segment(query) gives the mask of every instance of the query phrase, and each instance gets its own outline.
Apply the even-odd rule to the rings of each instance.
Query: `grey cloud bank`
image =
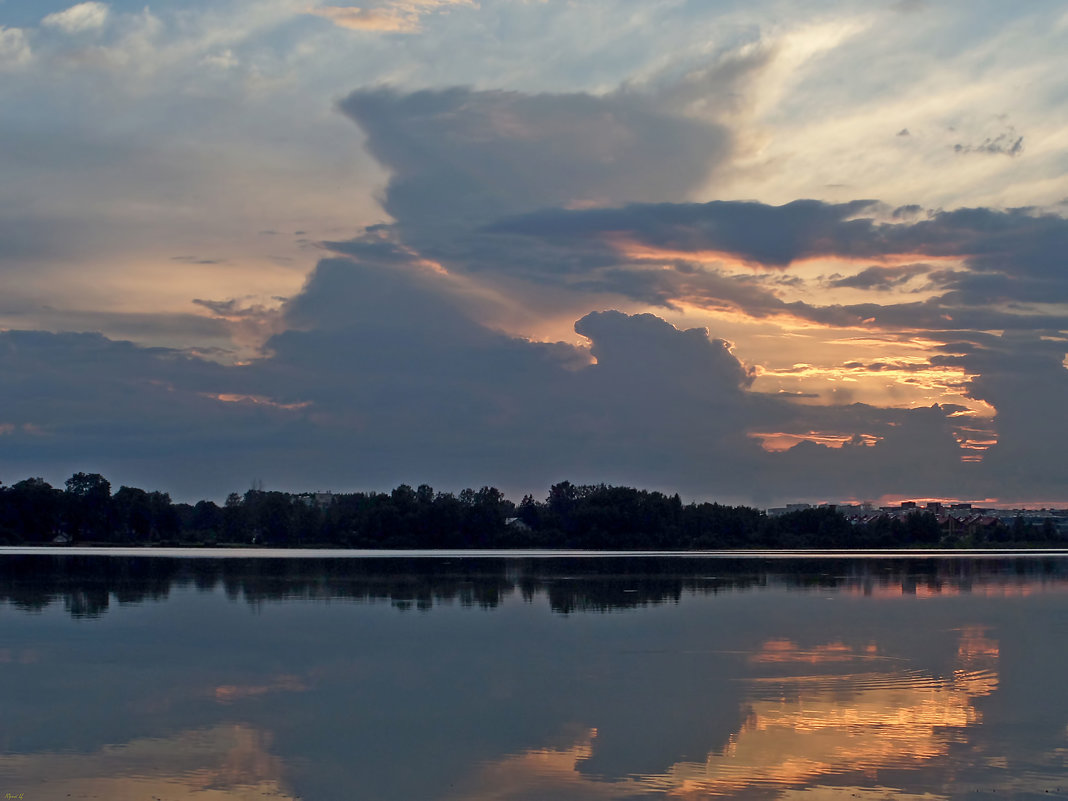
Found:
[[[288,331],[270,340],[272,356],[248,366],[219,366],[164,350],[140,348],[96,336],[9,332],[1,335],[0,368],[14,380],[0,407],[0,418],[17,426],[4,436],[4,472],[29,464],[47,474],[95,466],[130,484],[149,476],[181,496],[217,495],[234,487],[235,476],[285,487],[381,487],[425,481],[446,489],[494,483],[511,492],[538,491],[561,479],[639,484],[724,500],[763,501],[828,492],[869,497],[885,491],[920,492],[932,486],[968,492],[946,409],[880,410],[859,404],[847,407],[809,407],[747,391],[750,375],[722,343],[700,330],[680,331],[655,316],[600,312],[580,319],[575,329],[589,339],[594,363],[573,346],[536,343],[503,336],[474,323],[417,286],[426,279],[414,270],[386,270],[336,258],[322,262],[293,309],[296,318],[307,322],[322,307],[324,326]],[[766,454],[745,431],[778,426],[843,429],[885,437],[874,448],[858,444],[837,450],[809,444],[782,454]],[[344,303],[345,317],[332,317],[328,306]]]
[[[360,489],[426,481],[446,490],[492,483],[515,495],[562,480],[625,483],[720,500],[766,503],[900,494],[1054,500],[1065,496],[1068,297],[1068,222],[1059,211],[1036,207],[929,208],[921,203],[890,207],[861,185],[852,199],[743,200],[716,188],[744,174],[788,174],[798,163],[766,158],[755,118],[762,84],[796,67],[797,84],[778,77],[783,110],[806,102],[802,65],[846,33],[815,25],[771,45],[759,30],[697,69],[650,62],[640,77],[603,90],[514,91],[468,87],[407,89],[402,78],[344,94],[332,119],[376,164],[333,172],[340,135],[309,123],[306,141],[285,119],[312,115],[297,86],[278,90],[290,103],[264,101],[285,71],[258,74],[244,51],[225,59],[215,51],[247,34],[231,32],[194,52],[219,55],[251,88],[214,95],[200,71],[182,72],[161,96],[126,85],[111,95],[88,77],[84,96],[66,87],[79,109],[105,96],[114,109],[135,98],[110,131],[65,129],[46,137],[31,125],[0,134],[15,189],[0,190],[0,270],[10,286],[6,324],[111,332],[102,335],[0,330],[0,477],[8,482],[36,473],[58,482],[75,470],[104,471],[117,483],[153,484],[183,497],[220,496],[260,478],[270,487]],[[81,254],[121,239],[131,251],[177,227],[212,229],[209,242],[165,243],[165,275],[236,268],[231,254],[217,249],[228,222],[239,218],[255,248],[268,251],[287,229],[318,262],[302,287],[275,306],[255,294],[190,292],[190,306],[205,315],[51,310],[38,262],[77,263]],[[956,370],[964,398],[996,407],[996,443],[979,463],[962,463],[957,438],[968,421],[964,407],[928,401],[908,409],[862,403],[815,405],[810,394],[760,391],[760,364],[733,340],[755,327],[800,338],[876,335],[923,338],[928,349],[918,362],[847,353],[837,366],[857,374]],[[975,171],[1006,163],[1028,169],[1044,145],[1031,120],[1025,142],[996,137],[946,157]],[[241,332],[275,332],[248,363],[214,363],[181,346],[147,348],[120,340],[220,343]],[[76,14],[55,8],[48,35],[96,34],[120,14],[93,2]],[[338,183],[381,180],[381,210],[349,216]],[[840,449],[810,441],[776,454],[760,448],[761,436],[780,434],[852,436]],[[31,40],[0,27],[0,70],[29,58]],[[898,117],[884,126],[897,147],[922,147],[926,127]],[[329,206],[329,231],[274,220],[289,202],[311,220]],[[543,320],[573,323],[575,338],[560,332],[544,335]],[[457,13],[422,16],[421,26],[455,24]],[[246,123],[231,111],[244,103],[264,115]],[[270,131],[246,153],[246,128]],[[321,183],[337,201],[308,202]],[[325,21],[301,16],[304,24],[338,35]],[[219,168],[218,194],[200,180]],[[430,47],[410,31],[403,48]],[[128,276],[145,281],[135,253]]]

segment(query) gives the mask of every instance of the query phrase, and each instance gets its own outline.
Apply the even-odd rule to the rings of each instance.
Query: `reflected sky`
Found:
[[[579,566],[571,562],[371,565],[238,565],[224,576],[215,564],[153,564],[149,558],[110,564],[94,576],[51,561],[13,565],[0,558],[0,790],[31,798],[216,799],[268,798],[499,801],[737,797],[760,799],[941,799],[993,793],[1013,798],[1068,797],[1068,705],[1063,681],[1068,625],[1065,566],[1054,560],[907,562],[800,560],[778,568],[737,559],[732,565],[653,561]]]
[[[483,768],[475,784],[454,797],[469,799],[505,799],[537,797],[611,798],[664,795],[683,798],[736,797],[750,791],[773,791],[804,787],[836,777],[877,776],[880,770],[922,769],[926,763],[948,755],[951,744],[968,742],[965,730],[982,722],[975,701],[996,691],[998,646],[975,627],[960,631],[959,663],[947,677],[937,677],[912,668],[893,672],[873,672],[787,675],[749,679],[741,693],[747,717],[725,746],[700,761],[679,761],[663,772],[607,782],[581,772],[580,764],[594,756],[596,728],[581,733],[570,747],[559,749],[534,749]],[[771,640],[750,657],[750,662],[795,665],[880,659],[873,644],[858,652],[839,642],[803,650],[784,640]],[[930,794],[910,797],[945,797]]]
[[[249,726],[232,724],[190,731],[166,738],[146,738],[103,747],[90,753],[46,753],[30,755],[5,755],[0,758],[0,773],[13,776],[13,786],[29,787],[25,797],[62,798],[102,798],[131,801],[156,798],[177,801],[249,801],[266,798],[281,799],[294,798],[281,787],[282,759],[270,753],[270,736]]]

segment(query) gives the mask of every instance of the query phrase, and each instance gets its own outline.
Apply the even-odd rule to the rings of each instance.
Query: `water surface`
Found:
[[[194,558],[6,552],[0,560],[0,791],[35,799],[394,799],[406,801],[502,801],[683,798],[840,799],[1039,798],[1068,797],[1068,637],[1068,559],[1063,556],[898,557],[705,556],[534,557],[378,555]]]

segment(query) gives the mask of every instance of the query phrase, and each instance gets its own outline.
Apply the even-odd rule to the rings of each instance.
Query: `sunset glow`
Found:
[[[770,3],[516,2],[509,0],[373,0],[365,4],[269,2],[0,2],[0,165],[0,368],[10,381],[0,403],[3,479],[39,475],[55,485],[75,470],[109,470],[116,484],[140,485],[150,450],[153,474],[179,498],[221,497],[252,473],[277,489],[374,487],[426,479],[447,490],[483,485],[540,497],[561,478],[659,487],[692,498],[766,505],[819,497],[944,496],[1066,503],[1068,310],[1063,253],[1068,252],[1068,110],[1059,69],[1065,11],[1045,0],[1024,6],[899,2],[870,6],[827,0],[813,10]]]

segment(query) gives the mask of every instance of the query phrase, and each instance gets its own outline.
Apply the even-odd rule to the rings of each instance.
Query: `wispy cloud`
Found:
[[[0,25],[0,68],[21,66],[29,61],[32,55],[31,49],[23,31],[17,28],[6,28]]]
[[[829,279],[829,285],[833,287],[844,287],[862,289],[872,289],[880,291],[888,291],[892,288],[908,282],[912,278],[930,271],[930,266],[923,264],[910,264],[886,267],[882,266],[871,266],[854,275],[845,277],[833,276]]]
[[[1024,137],[1016,134],[1015,130],[1010,127],[1007,131],[995,136],[986,138],[979,144],[971,144],[959,143],[954,146],[955,153],[981,153],[1006,155],[1012,157],[1019,155],[1023,149]]]
[[[42,18],[42,25],[58,28],[68,33],[75,33],[102,28],[106,24],[109,14],[109,8],[107,4],[91,0],[71,7],[63,11],[50,14]]]
[[[354,30],[400,33],[413,33],[421,30],[420,20],[424,15],[455,6],[477,7],[473,0],[398,0],[379,7],[369,8],[342,6],[325,6],[309,9],[307,13],[322,17],[330,20],[339,27]]]

